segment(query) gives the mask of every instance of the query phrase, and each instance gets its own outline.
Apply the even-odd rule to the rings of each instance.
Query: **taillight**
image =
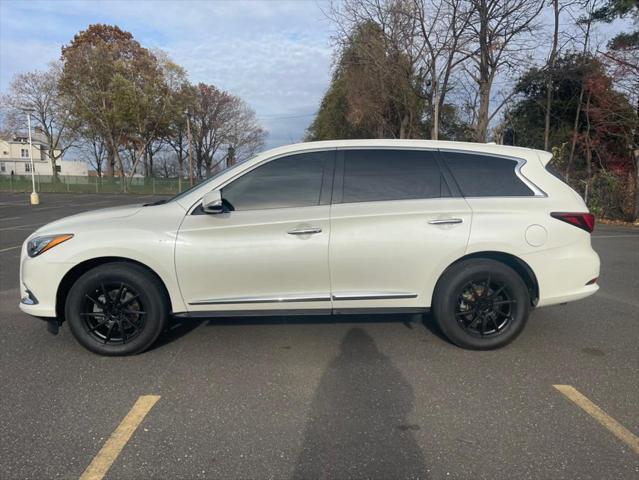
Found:
[[[594,230],[595,222],[595,218],[593,214],[587,213],[578,213],[556,212],[552,212],[551,215],[552,217],[570,224],[582,229],[590,233]]]

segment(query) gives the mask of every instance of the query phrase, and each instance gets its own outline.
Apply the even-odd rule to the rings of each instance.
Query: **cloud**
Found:
[[[329,25],[322,12],[322,2],[286,1],[213,2],[199,1],[152,2],[148,1],[40,2],[17,2],[3,0],[0,4],[0,90],[5,91],[14,73],[46,67],[48,62],[58,57],[62,45],[68,43],[76,33],[93,23],[116,24],[132,33],[147,48],[162,48],[178,63],[186,68],[192,81],[210,83],[242,97],[249,103],[270,133],[267,146],[273,146],[301,139],[317,108],[330,79],[331,53]]]

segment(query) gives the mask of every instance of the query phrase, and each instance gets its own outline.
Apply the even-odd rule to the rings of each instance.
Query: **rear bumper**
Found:
[[[547,306],[579,300],[594,294],[600,288],[596,283],[588,284],[594,279],[598,278],[600,274],[600,260],[598,254],[588,245],[581,246],[571,245],[571,246],[548,250],[527,255],[521,257],[531,267],[537,278],[539,289],[539,299],[537,306]]]

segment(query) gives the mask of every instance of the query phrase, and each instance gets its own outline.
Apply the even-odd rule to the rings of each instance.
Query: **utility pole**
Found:
[[[185,110],[185,112],[187,123],[187,133],[189,145],[188,149],[189,163],[189,182],[191,188],[194,184],[193,171],[192,145],[192,139],[190,125],[190,115],[188,110]]]
[[[39,205],[39,196],[36,191],[35,180],[35,171],[32,152],[32,146],[31,123],[30,119],[31,111],[27,110],[28,133],[29,149],[29,156],[31,168],[32,186],[32,191],[30,199],[32,205]]]

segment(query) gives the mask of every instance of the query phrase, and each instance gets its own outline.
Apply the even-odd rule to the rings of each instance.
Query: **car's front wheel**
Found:
[[[67,297],[65,307],[65,316],[76,339],[89,350],[102,355],[127,355],[141,352],[148,348],[157,338],[165,326],[169,313],[168,302],[159,279],[139,265],[123,262],[113,262],[96,267],[83,274],[73,285]]]
[[[499,348],[513,341],[522,331],[529,315],[530,307],[530,300],[527,286],[517,272],[502,263],[488,259],[468,259],[455,264],[443,274],[437,285],[433,299],[433,312],[435,319],[443,332],[453,343],[465,348],[480,350]]]

